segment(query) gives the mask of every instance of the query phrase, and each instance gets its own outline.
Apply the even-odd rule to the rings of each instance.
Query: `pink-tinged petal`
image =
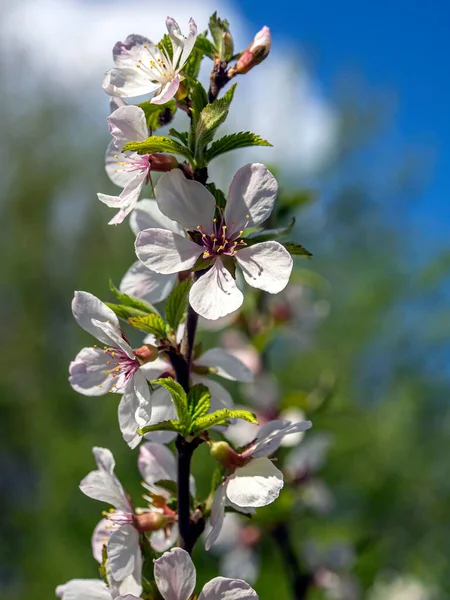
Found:
[[[173,57],[172,64],[176,67],[178,63],[182,53],[185,42],[185,39],[181,32],[181,30],[176,20],[171,17],[166,17],[166,25],[170,38],[172,45],[173,53]]]
[[[258,596],[254,590],[244,581],[236,579],[232,579],[221,577],[216,577],[207,583],[204,587],[200,595],[198,600],[258,600]]]
[[[234,356],[220,348],[214,348],[207,351],[196,360],[196,365],[210,367],[216,369],[216,373],[217,375],[230,380],[244,382],[249,382],[253,381],[253,374],[243,363]]]
[[[182,235],[183,231],[182,227],[176,222],[169,218],[161,212],[156,201],[151,199],[144,199],[138,202],[130,217],[130,226],[134,234],[137,235],[140,231],[151,228],[166,229],[175,233]]]
[[[242,453],[243,456],[251,456],[255,458],[268,456],[276,451],[279,447],[284,436],[306,431],[312,427],[311,421],[301,421],[297,423],[291,423],[287,421],[275,420],[277,421],[270,421],[263,425],[258,432],[254,442],[249,448]]]
[[[227,499],[226,494],[226,484],[220,484],[215,492],[213,502],[211,509],[210,521],[211,529],[205,543],[205,548],[208,552],[219,537],[223,525],[225,514],[225,508]]]
[[[80,483],[80,489],[86,496],[103,502],[125,512],[130,512],[130,506],[123,489],[109,474],[104,471],[93,471],[86,476]]]
[[[110,323],[101,321],[96,319],[92,319],[92,324],[102,331],[108,336],[111,341],[111,347],[120,349],[131,359],[135,359],[135,356],[131,348],[122,335],[122,331]]]
[[[237,171],[232,181],[229,191],[228,200],[224,212],[224,216],[228,227],[234,222],[232,231],[239,231],[247,226],[252,227],[263,223],[271,214],[278,192],[278,185],[274,177],[266,167],[261,164],[256,163],[246,165]]]
[[[112,575],[109,561],[106,562],[106,576],[110,593],[113,599],[113,600],[117,600],[121,598],[124,598],[140,600],[140,596],[142,592],[142,557],[140,551],[136,557],[134,572],[120,581],[115,581]]]
[[[108,222],[114,225],[122,223],[126,216],[131,213],[137,203],[142,188],[145,182],[147,175],[147,170],[143,170],[137,172],[133,179],[128,183],[119,196],[114,196],[98,193],[97,196],[100,201],[112,208],[119,208],[119,212]]]
[[[198,32],[197,26],[194,20],[190,17],[189,24],[189,30],[188,35],[184,43],[184,45],[180,60],[178,66],[179,70],[185,64],[194,47]]]
[[[166,389],[161,387],[152,393],[151,404],[151,418],[149,412],[149,407],[144,404],[138,407],[135,416],[136,420],[140,427],[156,424],[168,420],[177,418],[176,412],[169,393]],[[169,443],[176,437],[176,433],[169,431],[156,431],[144,435],[145,439],[158,443],[164,444]]]
[[[115,461],[114,457],[112,453],[109,449],[100,447],[93,447],[93,453],[97,466],[100,471],[104,471],[113,476],[115,465]]]
[[[109,538],[107,545],[108,558],[110,565],[112,575],[116,581],[121,581],[133,574],[136,564],[140,561],[139,532],[131,525],[124,525],[113,532]]]
[[[243,301],[243,293],[237,288],[236,283],[229,271],[225,268],[220,260],[216,260],[212,267],[195,282],[190,291],[189,298],[191,306],[198,314],[206,319],[214,320],[233,312],[241,306]]]
[[[114,346],[113,340],[100,328],[94,325],[92,321],[94,319],[98,321],[108,322],[118,330],[120,329],[118,319],[114,312],[101,301],[90,293],[81,291],[75,291],[72,303],[72,311],[75,319],[80,326],[86,331],[108,346]]]
[[[226,491],[228,499],[234,504],[241,507],[260,507],[265,506],[271,503],[278,497],[283,485],[283,473],[267,458],[258,458],[251,461],[243,467],[237,468],[235,472],[228,478]]]
[[[169,172],[162,175],[159,180],[155,188],[155,195],[160,211],[170,219],[179,223],[186,229],[190,229],[194,230],[199,226],[203,226],[203,230],[207,233],[212,231],[213,221],[215,210],[215,200],[212,194],[199,182],[187,179],[180,169],[174,169]]]
[[[147,380],[147,381],[151,381],[162,377],[165,372],[171,367],[170,363],[163,359],[158,357],[158,358],[151,362],[145,364],[140,367],[140,370]],[[143,343],[155,344],[155,340],[151,341],[147,341],[147,335]]]
[[[109,130],[118,150],[122,150],[123,145],[130,141],[143,141],[149,137],[145,114],[143,110],[137,106],[130,105],[119,108],[110,115],[107,119]]]
[[[114,68],[106,72],[104,78],[102,86],[104,91],[109,95],[130,98],[136,97],[154,92],[160,85],[151,81],[149,77],[145,75],[143,71],[136,67],[118,68]]]
[[[192,379],[193,383],[203,383],[209,390],[211,394],[211,408],[210,412],[225,408],[234,408],[234,403],[231,395],[226,388],[219,383],[211,379],[193,374]]]
[[[187,552],[180,548],[175,548],[169,552],[164,553],[162,557],[154,561],[154,575],[156,584],[160,593],[165,600],[188,600],[193,593],[195,588],[196,578],[195,568],[191,558]]]
[[[110,520],[106,519],[102,519],[97,525],[94,530],[91,540],[93,556],[97,562],[102,563],[103,557],[103,547],[107,545],[108,540],[111,534],[114,529],[114,526]]]
[[[97,348],[91,348],[87,347],[82,349],[75,358],[69,365],[69,382],[75,391],[90,396],[97,396],[106,394],[112,390],[114,383],[114,378],[105,372],[110,371],[110,367],[107,363],[110,358],[104,351]]]
[[[273,294],[277,294],[285,288],[289,281],[293,266],[293,260],[290,254],[282,245],[275,241],[266,241],[240,250],[236,255],[237,261],[242,270],[246,282],[251,286]]]
[[[147,442],[140,447],[138,462],[138,467],[142,477],[149,486],[154,486],[159,481],[167,480],[176,481],[177,477],[177,472],[175,458],[172,452],[165,446],[161,444],[151,442]]]
[[[110,113],[114,112],[114,111],[123,106],[127,106],[127,101],[119,96],[111,96],[109,100],[109,105]]]
[[[176,281],[176,275],[164,275],[149,270],[141,261],[136,261],[128,270],[125,274],[120,284],[120,291],[128,295],[143,299],[151,304],[160,302],[166,299],[175,285]]]
[[[112,596],[104,582],[100,580],[88,579],[73,579],[64,584],[57,587],[56,590],[56,596],[62,600],[112,600]]]
[[[118,407],[118,417],[120,429],[125,442],[133,449],[138,445],[141,439],[137,432],[138,428],[139,427],[135,417],[135,413],[139,406],[139,402],[135,392],[130,390],[124,393]]]
[[[105,169],[108,176],[114,184],[121,188],[125,188],[136,176],[136,172],[131,170],[123,170],[123,168],[119,168],[118,163],[122,163],[129,159],[125,154],[118,152],[113,141],[111,141],[107,148],[105,156]]]
[[[154,43],[146,37],[138,34],[130,34],[123,42],[119,41],[114,45],[112,53],[114,62],[117,67],[133,67],[141,60],[148,60],[149,56],[148,48],[153,52],[158,50]]]
[[[166,83],[154,97],[149,101],[153,104],[161,105],[166,103],[174,97],[179,87],[180,83],[180,78],[177,74],[174,79]]]
[[[202,252],[202,247],[187,239],[179,235],[163,229],[148,229],[140,232],[137,236],[135,244],[136,254],[139,260],[148,268],[158,273],[167,274],[172,274],[192,268]]]
[[[155,551],[161,553],[165,552],[175,545],[177,542],[179,532],[178,525],[175,523],[171,525],[168,533],[163,529],[153,532],[150,536],[150,544]]]

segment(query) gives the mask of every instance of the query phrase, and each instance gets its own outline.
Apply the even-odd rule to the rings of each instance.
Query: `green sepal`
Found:
[[[106,567],[106,563],[108,558],[107,551],[107,546],[105,542],[102,547],[101,555],[102,559],[101,565],[99,567],[99,573],[102,580],[107,584],[109,583],[108,580]]]
[[[165,314],[168,325],[176,332],[178,326],[182,321],[187,309],[187,300],[191,284],[191,279],[185,279],[174,288],[168,296],[165,308]]]
[[[167,420],[156,424],[148,425],[138,429],[137,432],[141,436],[147,433],[157,431],[171,431],[179,433],[183,432],[184,428],[178,420]]]
[[[213,60],[218,53],[213,43],[207,38],[205,34],[199,34],[197,37],[194,48],[199,49],[203,54]]]
[[[192,425],[190,429],[191,435],[197,435],[201,432],[211,428],[216,425],[222,425],[227,424],[230,419],[235,419],[235,418],[244,420],[253,424],[258,424],[258,422],[255,415],[245,410],[232,410],[224,408],[226,409],[221,409],[212,413],[198,418]]]
[[[213,139],[218,128],[226,119],[236,87],[235,83],[222,97],[217,99],[212,103],[204,107],[199,116],[195,132],[195,157],[201,164],[203,156],[203,152],[206,147]]]
[[[110,278],[109,283],[109,288],[119,301],[120,304],[126,306],[134,308],[146,314],[151,313],[155,313],[159,315],[159,313],[155,307],[149,303],[139,298],[122,293],[114,284]]]
[[[166,330],[166,325],[163,319],[158,315],[154,313],[146,315],[130,318],[129,322],[133,327],[153,335],[158,339],[166,339],[167,335]]]
[[[122,151],[129,151],[136,152],[141,155],[162,152],[172,154],[177,154],[185,157],[192,161],[193,159],[192,153],[183,145],[177,141],[171,138],[163,136],[152,136],[141,142],[129,142],[123,146]]]
[[[154,104],[149,101],[146,101],[136,105],[143,110],[147,121],[147,126],[152,132],[161,127],[166,125],[172,121],[177,109],[176,101],[172,99],[163,105]]]
[[[194,271],[204,270],[210,267],[214,263],[215,259],[214,257],[206,258],[203,257],[201,254],[192,268],[191,270]]]
[[[205,161],[208,163],[218,156],[225,153],[236,149],[253,146],[273,146],[269,142],[254,133],[248,132],[240,132],[227,135],[213,142],[209,148],[205,151],[204,156]]]
[[[153,384],[162,386],[169,391],[171,398],[176,410],[180,425],[187,431],[191,421],[188,409],[188,398],[182,386],[171,378],[161,378],[150,382]]]
[[[197,384],[190,388],[188,395],[188,408],[191,418],[191,420],[195,422],[195,420],[208,414],[211,407],[211,393],[205,384]]]
[[[312,257],[313,255],[305,248],[301,245],[297,243],[293,242],[287,242],[282,244],[288,251],[292,256],[304,256],[308,258]]]
[[[219,208],[224,209],[226,205],[226,197],[223,191],[216,187],[216,185],[212,182],[207,184],[206,185],[207,189],[212,193],[215,199],[216,203],[216,204]]]
[[[244,240],[247,244],[247,245],[251,245],[265,241],[272,240],[288,234],[294,227],[296,220],[293,216],[291,222],[288,226],[271,229],[261,229],[254,231],[247,236]]]

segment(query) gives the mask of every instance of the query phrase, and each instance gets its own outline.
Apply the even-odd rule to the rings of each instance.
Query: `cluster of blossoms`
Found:
[[[196,342],[197,324],[207,327],[222,317],[235,319],[250,288],[276,295],[287,287],[293,266],[292,255],[306,253],[301,245],[271,240],[282,232],[266,227],[277,202],[278,184],[263,164],[246,164],[235,173],[227,197],[208,180],[208,161],[237,147],[270,144],[247,131],[213,141],[218,126],[226,119],[235,88],[218,97],[221,90],[234,77],[245,74],[267,57],[271,43],[269,29],[264,27],[245,51],[235,54],[228,23],[214,15],[210,22],[211,39],[198,34],[196,22],[190,19],[186,38],[173,18],[166,18],[167,33],[158,45],[141,35],[132,35],[113,47],[114,68],[106,73],[103,88],[112,98],[112,112],[107,120],[112,139],[106,153],[106,173],[121,190],[118,196],[98,194],[100,201],[118,210],[109,223],[119,225],[129,216],[137,259],[122,278],[120,289],[112,288],[118,303],[106,303],[86,291],[75,292],[71,310],[78,324],[101,344],[83,348],[70,365],[70,383],[76,391],[88,396],[119,393],[118,420],[123,438],[130,448],[139,447],[138,467],[144,489],[145,506],[137,507],[116,476],[114,457],[108,448],[93,448],[97,468],[83,479],[79,488],[87,496],[108,505],[92,536],[92,555],[100,564],[100,580],[74,579],[56,589],[62,600],[137,598],[173,600],[190,600],[195,592],[196,574],[189,552],[203,538],[206,550],[223,544],[224,524],[229,516],[252,515],[277,499],[286,481],[308,480],[321,465],[329,441],[319,438],[295,455],[293,449],[284,469],[276,467],[271,457],[281,446],[296,447],[311,424],[300,410],[283,411],[255,406],[257,415],[236,404],[226,386],[215,378],[256,386],[261,378],[258,353],[249,361],[249,352],[215,347],[205,351]],[[249,584],[239,578],[216,577],[204,586],[197,600],[249,600],[259,597]],[[208,444],[215,468],[210,495],[200,498],[190,471],[191,458],[200,444]],[[169,131],[169,136],[154,136],[154,130],[170,122],[178,108],[189,115],[189,132]],[[214,60],[208,93],[197,78],[203,57]],[[127,104],[127,100],[154,92],[154,96],[138,105]],[[140,199],[144,187],[154,198]],[[153,187],[152,172],[162,173]],[[253,541],[259,538],[258,528],[253,527]],[[248,551],[252,544],[241,544],[241,551]],[[123,329],[130,326],[130,340]]]

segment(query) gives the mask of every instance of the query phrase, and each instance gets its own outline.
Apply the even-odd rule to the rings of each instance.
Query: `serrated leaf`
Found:
[[[229,61],[233,53],[233,45],[231,36],[229,34],[229,23],[227,20],[219,18],[216,11],[211,17],[209,23],[209,28],[215,44],[218,54],[222,60]],[[224,38],[224,34],[228,34],[228,37],[231,43],[226,44]]]
[[[229,419],[241,419],[254,424],[258,424],[258,422],[255,415],[245,410],[239,410],[221,409],[210,414],[198,418],[192,425],[190,431],[191,435],[196,435],[201,432],[206,430],[216,425],[226,424]]]
[[[248,235],[249,236],[243,240],[248,244],[246,245],[251,245],[265,241],[275,239],[288,234],[294,227],[296,220],[293,216],[291,222],[288,226],[271,229],[261,229],[253,232]]]
[[[177,109],[176,100],[171,100],[163,105],[152,104],[149,100],[136,105],[144,111],[146,118],[148,127],[152,132],[161,127],[166,125],[172,121]]]
[[[129,142],[123,147],[123,151],[129,151],[136,152],[141,155],[149,154],[159,152],[163,152],[173,154],[178,154],[192,160],[193,157],[189,149],[174,139],[163,136],[152,136],[141,142]]]
[[[168,420],[155,424],[146,426],[137,430],[138,434],[142,436],[147,433],[157,431],[172,431],[180,433],[184,430],[182,424],[177,420]]]
[[[176,137],[182,144],[187,145],[188,143],[188,132],[180,132],[174,129],[174,128],[170,128],[172,129],[169,129],[169,133],[172,137]]]
[[[204,55],[210,57],[208,58],[214,59],[215,55],[218,53],[213,43],[203,34],[198,34],[194,47],[199,49]]]
[[[216,185],[212,182],[207,184],[206,185],[207,189],[212,193],[216,201],[217,206],[220,208],[224,209],[226,205],[226,197],[223,191],[216,187]]]
[[[116,315],[118,317],[127,321],[131,318],[145,317],[149,313],[134,308],[129,306],[124,305],[105,302],[106,306],[108,306]]]
[[[200,113],[195,132],[195,157],[201,162],[204,149],[213,139],[217,129],[226,119],[236,87],[236,83],[222,97],[217,99],[212,103],[207,105]]]
[[[148,315],[135,317],[129,319],[129,323],[135,328],[139,329],[145,332],[154,335],[158,339],[166,339],[166,326],[164,321],[158,314],[153,313]]]
[[[136,309],[143,312],[144,314],[153,313],[159,314],[155,307],[149,303],[139,298],[132,296],[126,294],[122,292],[116,287],[111,279],[109,281],[109,287],[111,291],[116,297],[119,301],[121,305],[128,306]]]
[[[188,409],[188,400],[185,392],[182,386],[171,378],[160,378],[150,383],[160,385],[169,391],[178,416],[179,422],[183,428],[188,428],[190,423],[190,417]]]
[[[308,258],[312,257],[313,255],[305,248],[301,245],[297,243],[293,242],[287,242],[282,244],[288,251],[292,256],[304,256]]]
[[[248,132],[240,132],[227,135],[213,142],[209,148],[205,151],[204,156],[206,162],[208,163],[218,156],[222,154],[236,149],[253,146],[273,146],[270,143],[254,133]]]
[[[167,322],[172,329],[176,332],[178,326],[181,322],[186,311],[188,294],[191,286],[191,279],[185,279],[172,290],[168,297],[165,308],[165,314]]]
[[[194,421],[199,418],[202,417],[208,413],[211,407],[211,394],[208,388],[203,384],[197,384],[190,389],[188,395],[188,408],[191,416],[191,420]]]

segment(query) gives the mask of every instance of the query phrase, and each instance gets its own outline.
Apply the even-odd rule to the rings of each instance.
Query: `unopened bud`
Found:
[[[226,441],[220,441],[211,443],[210,450],[211,456],[216,460],[221,463],[224,467],[228,469],[233,468],[241,466],[245,463],[238,453],[236,453]]]
[[[150,344],[146,344],[141,347],[133,351],[135,355],[141,364],[145,364],[149,362],[153,362],[158,356],[158,348]]]
[[[179,167],[179,163],[174,156],[163,154],[151,154],[149,159],[150,163],[150,170],[160,172],[167,172]]]
[[[233,55],[234,51],[234,44],[233,39],[230,33],[227,31],[222,34],[222,45],[223,51],[222,55],[224,60],[227,62],[230,60]]]
[[[247,49],[243,52],[236,65],[232,69],[234,74],[244,74],[251,70],[254,67],[262,62],[268,55],[271,49],[271,38],[270,29],[265,25],[256,35],[253,41]]]
[[[137,530],[141,533],[156,531],[162,529],[170,522],[170,518],[161,513],[153,512],[147,512],[139,515],[135,515],[135,523]]]

